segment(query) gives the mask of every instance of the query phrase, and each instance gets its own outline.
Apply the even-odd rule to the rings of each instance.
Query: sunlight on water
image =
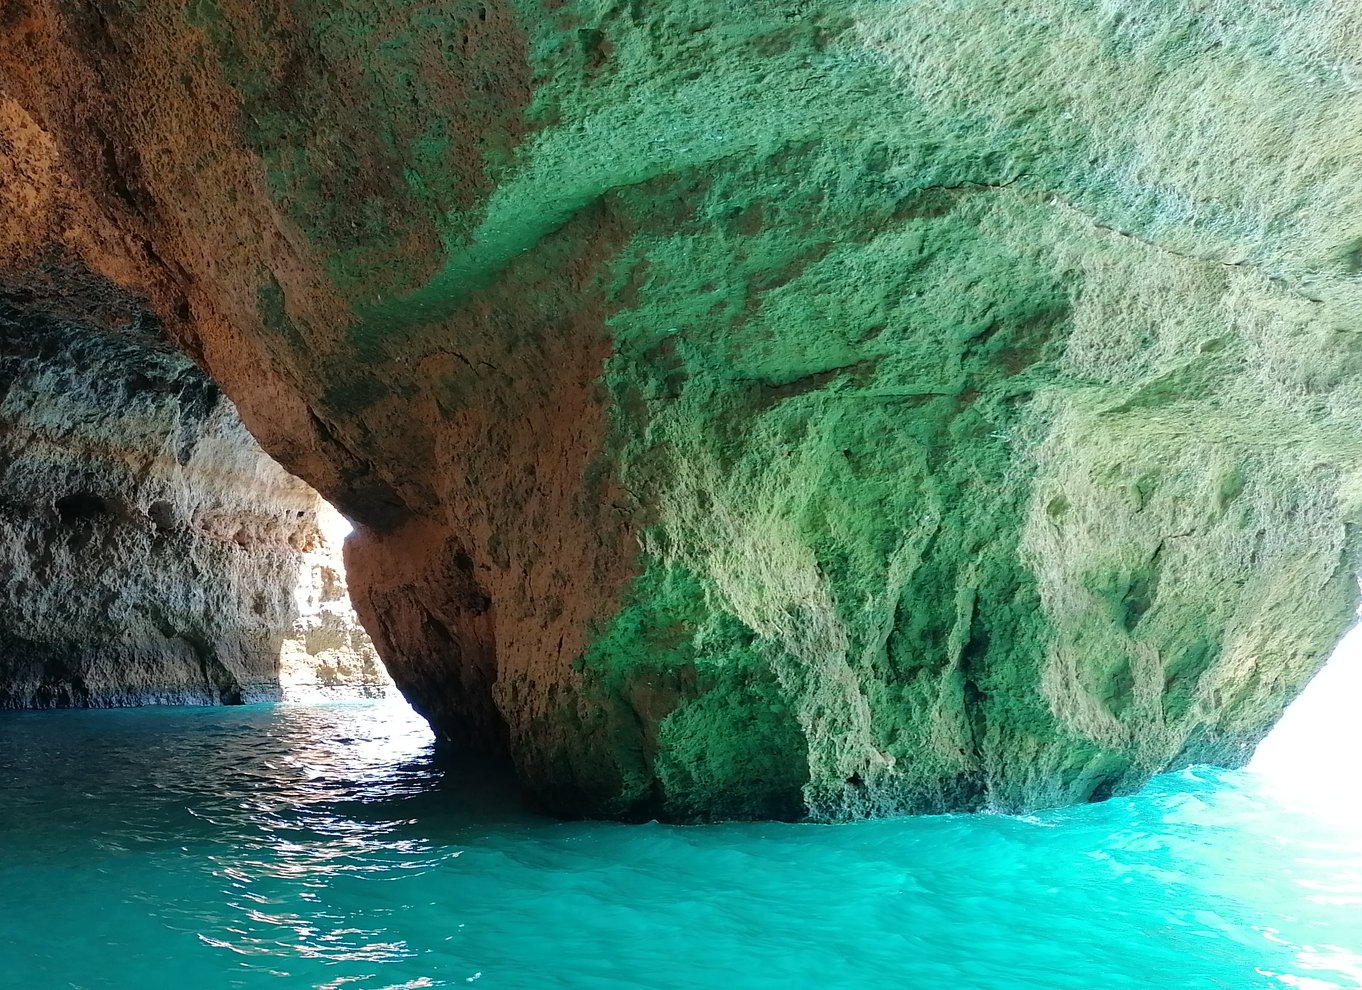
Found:
[[[958,816],[826,826],[761,823],[692,828],[553,822],[529,812],[501,775],[437,762],[426,726],[402,705],[349,705],[0,714],[0,987],[32,988],[556,988],[583,990],[714,988],[949,988],[953,990],[1090,990],[1176,988],[1337,990],[1362,986],[1362,840],[1331,819],[1279,800],[1257,775],[1199,769],[1160,778],[1139,796],[1026,817]]]
[[[1357,717],[1362,701],[1362,625],[1347,633],[1326,665],[1288,709],[1281,720],[1260,745],[1248,767],[1275,803],[1295,808],[1351,839],[1354,851],[1362,848],[1362,796],[1358,787],[1357,762],[1362,753],[1362,718]],[[1333,864],[1325,852],[1309,862],[1321,875],[1298,880],[1307,898],[1313,903],[1354,910],[1362,917],[1362,863],[1343,861]],[[1302,947],[1295,958],[1301,974],[1322,970],[1346,977],[1345,986],[1362,987],[1362,944],[1349,947],[1328,945]],[[1281,974],[1282,983],[1305,990],[1323,990],[1340,984],[1305,975]]]

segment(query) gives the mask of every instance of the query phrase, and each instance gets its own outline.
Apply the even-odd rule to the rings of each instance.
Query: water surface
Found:
[[[947,988],[969,990],[1140,988],[1354,988],[1362,986],[1362,823],[1279,795],[1255,774],[1201,769],[1160,778],[1139,796],[1029,817],[955,816],[834,826],[743,824],[698,828],[553,822],[528,812],[505,786],[436,762],[425,725],[399,705],[383,704],[0,714],[0,986],[31,988],[407,988],[475,985],[480,988]]]

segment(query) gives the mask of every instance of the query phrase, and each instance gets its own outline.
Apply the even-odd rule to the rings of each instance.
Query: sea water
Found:
[[[1256,774],[1200,768],[1161,777],[1136,796],[1024,817],[962,815],[824,826],[762,823],[691,827],[553,821],[530,812],[500,776],[436,759],[428,730],[408,709],[390,704],[0,714],[0,986],[19,988],[558,988],[957,988],[979,990],[1138,988],[1354,988],[1362,986],[1362,822],[1283,795]]]

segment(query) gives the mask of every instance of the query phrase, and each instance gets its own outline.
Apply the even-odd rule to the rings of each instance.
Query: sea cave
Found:
[[[19,987],[626,987],[1343,988],[1362,985],[1362,836],[1351,778],[1362,538],[1362,9],[1315,0],[846,0],[0,0],[0,891],[0,949]]]

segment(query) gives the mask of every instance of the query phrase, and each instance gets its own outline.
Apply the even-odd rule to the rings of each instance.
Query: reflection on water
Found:
[[[1063,988],[1329,988],[1362,986],[1362,841],[1341,822],[1280,803],[1252,774],[1194,771],[1162,778],[1138,797],[1024,818],[954,816],[831,827],[763,824],[693,828],[552,822],[526,810],[502,774],[438,761],[423,723],[397,704],[6,714],[0,721],[0,987],[380,987],[745,988],[838,987]]]

